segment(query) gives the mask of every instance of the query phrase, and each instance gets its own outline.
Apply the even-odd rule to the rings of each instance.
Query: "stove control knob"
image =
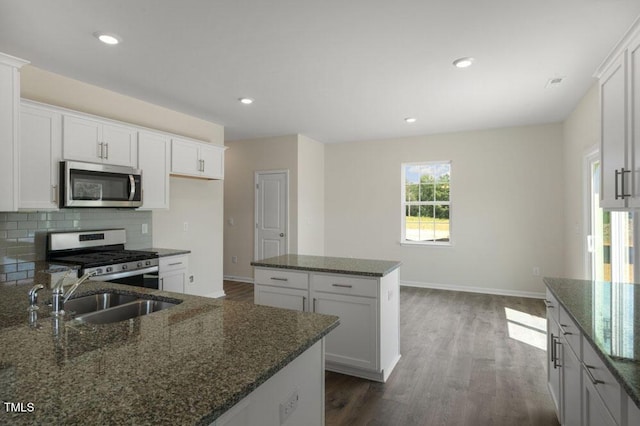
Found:
[[[96,274],[98,274],[98,275],[103,273],[103,270],[100,268],[99,268],[95,270]]]
[[[143,266],[142,262],[138,262],[137,265],[138,269],[139,268]]]
[[[128,268],[128,266],[126,265],[122,265],[122,270],[127,270]]]
[[[147,260],[146,262],[145,260],[145,265],[148,266],[151,264],[151,261]]]
[[[106,270],[107,274],[108,273],[112,272],[113,268],[111,267],[107,267]]]

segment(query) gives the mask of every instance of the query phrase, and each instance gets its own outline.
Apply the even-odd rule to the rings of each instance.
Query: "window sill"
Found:
[[[414,247],[452,247],[453,243],[449,241],[450,242],[440,242],[442,243],[432,242],[427,243],[419,242],[414,242],[404,241],[399,243],[401,246]]]

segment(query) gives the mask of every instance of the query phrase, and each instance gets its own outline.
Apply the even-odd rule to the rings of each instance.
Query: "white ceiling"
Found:
[[[352,141],[563,121],[594,82],[593,72],[640,13],[640,0],[177,0],[0,0],[0,51],[26,59],[35,66],[224,125],[227,140],[301,133],[324,143]],[[116,33],[124,40],[120,45],[109,48],[91,35],[98,30]],[[470,69],[455,69],[451,61],[462,56],[474,56],[475,63]],[[545,89],[546,82],[552,77],[566,77],[559,87]],[[241,105],[236,99],[245,96],[256,99],[252,106]],[[410,115],[418,120],[411,125],[403,121]]]

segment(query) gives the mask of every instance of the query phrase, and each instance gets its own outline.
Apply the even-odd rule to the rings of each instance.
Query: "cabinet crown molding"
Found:
[[[635,36],[640,35],[640,17],[639,15],[633,23],[618,42],[614,46],[598,67],[593,75],[596,78],[600,79],[601,77],[610,65],[620,54],[620,53],[626,49]]]
[[[0,52],[0,63],[18,68],[22,68],[21,67],[30,63],[29,61],[19,58]]]

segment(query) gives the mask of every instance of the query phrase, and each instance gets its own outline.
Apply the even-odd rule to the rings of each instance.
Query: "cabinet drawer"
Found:
[[[161,257],[159,260],[159,267],[160,273],[162,273],[175,270],[184,269],[188,268],[188,255],[178,255],[180,256],[175,256]]]
[[[546,291],[545,303],[547,308],[547,317],[552,318],[557,322],[559,322],[559,310],[560,306],[557,300],[550,291],[548,288]]]
[[[559,317],[560,332],[564,337],[567,343],[578,359],[582,359],[581,342],[581,331],[575,323],[569,316],[567,312],[563,307],[558,307]]]
[[[255,268],[255,282],[259,284],[292,288],[296,288],[306,290],[309,288],[308,274],[303,272],[294,272],[289,270],[271,269],[263,269]]]
[[[583,367],[585,370],[586,376],[591,382],[591,375],[597,382],[594,387],[606,406],[608,410],[615,420],[617,424],[621,424],[622,405],[621,402],[621,389],[620,385],[612,374],[604,364],[589,342],[583,338]]]
[[[314,275],[312,277],[312,290],[314,291],[350,295],[355,295],[369,297],[377,297],[378,293],[378,279],[359,278],[351,276],[335,275]]]

